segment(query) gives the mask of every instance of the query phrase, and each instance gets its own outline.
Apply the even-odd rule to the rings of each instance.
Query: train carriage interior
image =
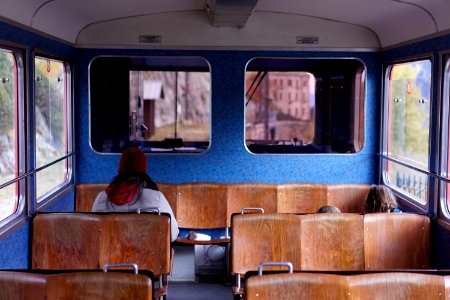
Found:
[[[68,0],[0,0],[0,299],[330,299],[448,299],[450,295],[450,31],[450,2],[446,0],[172,0],[168,1]],[[122,151],[133,145],[145,153],[148,174],[171,206],[181,233],[170,242],[169,218],[164,212],[92,213],[93,200],[116,177]],[[370,187],[381,184],[394,194],[400,213],[369,213],[365,204]],[[321,206],[336,206],[341,214],[316,214]]]

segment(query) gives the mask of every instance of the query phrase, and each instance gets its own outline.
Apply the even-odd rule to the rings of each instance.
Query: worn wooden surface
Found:
[[[300,216],[289,214],[245,214],[243,215],[233,215],[232,220],[231,245],[231,272],[234,274],[244,274],[249,271],[257,271],[260,263],[269,261],[287,261],[292,263],[295,270],[300,270],[300,257],[301,241],[299,237],[300,227]]]
[[[227,189],[225,184],[213,183],[189,183],[187,184],[180,184],[177,189],[178,193],[177,198],[177,219],[180,227],[189,228],[206,229],[227,227]]]
[[[354,214],[337,214],[333,213],[329,214],[324,213],[322,214],[317,214],[301,215],[301,222],[300,236],[301,242],[301,262],[302,270],[364,270],[364,244],[363,221],[363,216]]]
[[[170,243],[170,225],[169,217],[165,215],[139,214],[107,214],[103,215],[72,213],[54,213],[38,215],[33,219],[32,266],[39,269],[101,269],[105,264],[118,263],[137,263],[140,269],[151,270],[156,277],[162,274],[169,274],[171,270]]]
[[[364,204],[369,190],[372,185],[360,184],[326,184],[327,192],[327,205],[337,206],[342,212],[351,213],[362,213],[364,209]]]
[[[331,300],[338,299],[348,299],[348,288],[346,284],[346,277],[337,275],[322,274],[294,273],[292,274],[275,274],[260,276],[252,276],[246,281],[245,296],[245,300],[282,299],[327,299]]]
[[[273,184],[259,183],[243,183],[227,184],[227,226],[231,226],[231,215],[234,213],[240,213],[243,208],[263,208],[266,213],[277,213],[277,185]]]
[[[44,275],[20,272],[16,272],[0,271],[0,299],[29,300],[29,299],[38,300],[42,300],[46,299],[45,293],[46,289],[46,279]]]
[[[32,268],[39,269],[96,269],[101,268],[99,251],[100,249],[100,220],[99,216],[86,214],[68,213],[56,213],[54,214],[44,214],[35,216],[33,220],[32,251]]]
[[[364,269],[369,270],[413,269],[425,269],[430,267],[430,219],[426,216],[414,214],[402,213],[376,213],[364,215],[364,251],[366,264]]]
[[[314,213],[321,207],[327,205],[327,196],[326,194],[327,190],[325,185],[308,183],[289,183],[287,184],[282,184],[278,185],[277,212],[282,213]]]
[[[400,299],[405,300],[428,299],[445,299],[444,276],[439,276],[426,274],[404,273],[375,273],[373,274],[364,274],[349,277],[349,282],[351,299],[361,299],[374,300],[378,299],[395,300]]]
[[[48,275],[47,282],[47,288],[48,300],[82,300],[89,299],[104,300],[111,299],[132,300],[136,299],[149,300],[153,299],[152,288],[152,283],[151,279],[143,275],[139,275],[127,273],[110,272],[106,273],[102,272],[78,272],[73,273],[68,273],[53,275]]]

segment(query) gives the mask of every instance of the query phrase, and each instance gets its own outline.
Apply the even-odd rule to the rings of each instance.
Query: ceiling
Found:
[[[297,47],[334,48],[384,48],[424,37],[448,33],[450,28],[450,0],[316,0],[312,1],[290,0],[168,0],[161,1],[147,0],[54,0],[0,0],[0,16],[7,22],[23,26],[81,47],[97,46],[194,47],[266,47],[293,48]],[[144,37],[159,37],[159,42],[153,43]]]

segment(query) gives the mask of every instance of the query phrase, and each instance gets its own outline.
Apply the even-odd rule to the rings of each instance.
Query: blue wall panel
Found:
[[[0,240],[0,268],[5,269],[24,269],[28,268],[28,257],[29,235],[29,227],[30,223],[27,222],[22,225],[6,236],[2,237],[4,238]]]
[[[148,156],[148,173],[155,181],[175,183],[204,181],[228,183],[249,181],[273,183],[294,182],[339,183],[353,182],[362,183],[372,183],[376,181],[377,168],[378,134],[376,130],[379,121],[379,66],[377,53],[362,52],[358,53],[348,52],[296,52],[234,51],[172,51],[150,50],[91,50],[81,49],[76,70],[77,78],[76,94],[77,128],[77,182],[108,182],[116,175],[119,158],[119,154],[99,154],[92,150],[89,143],[89,110],[88,67],[91,60],[99,55],[169,56],[174,55],[204,57],[210,62],[212,74],[212,123],[211,146],[208,152],[202,155],[168,155],[160,154]],[[336,155],[331,154],[275,155],[252,155],[244,147],[244,73],[247,62],[254,57],[331,57],[354,57],[360,59],[367,66],[367,89],[364,148],[360,153]]]

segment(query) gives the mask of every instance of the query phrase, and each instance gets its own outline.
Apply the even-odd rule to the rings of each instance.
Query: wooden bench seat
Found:
[[[164,194],[172,208],[183,234],[176,241],[184,243],[205,244],[226,243],[230,241],[227,230],[231,225],[231,214],[242,212],[242,208],[262,208],[267,213],[314,213],[323,205],[335,205],[344,212],[362,212],[363,205],[370,186],[366,184],[331,184],[297,183],[274,184],[253,182],[235,183],[228,184],[209,182],[193,182],[180,184],[164,183],[158,183],[159,190]],[[107,187],[108,183],[84,183],[76,185],[76,212],[90,212],[96,196]],[[191,230],[201,232],[210,229],[222,229],[222,233],[217,237],[212,237],[212,241],[196,241],[187,239],[187,233]]]
[[[355,271],[374,270],[381,271],[399,269],[412,269],[417,270],[429,268],[430,252],[429,244],[430,222],[428,216],[411,214],[313,214],[300,215],[284,214],[249,214],[233,215],[231,231],[231,273],[236,276],[236,283],[233,289],[237,294],[242,293],[242,285],[241,280],[246,272],[258,270],[259,263],[273,261],[291,262],[295,271]]]
[[[448,284],[448,280],[449,276],[442,276],[426,274],[400,272],[396,273],[380,273],[353,275],[342,275],[311,273],[292,273],[274,274],[258,276],[253,276],[248,279],[245,292],[245,299],[250,300],[278,299],[370,299],[396,300],[401,299],[448,299],[450,296]]]
[[[0,271],[0,299],[32,300],[77,300],[92,299],[101,300],[111,299],[132,300],[136,299],[149,300],[153,298],[153,290],[152,281],[149,277],[144,275],[116,272],[70,272],[51,274],[44,274],[21,271]]]
[[[154,293],[163,295],[168,291],[165,282],[165,277],[171,273],[172,261],[172,254],[170,246],[170,218],[166,215],[119,213],[115,214],[73,213],[48,213],[36,215],[33,220],[32,239],[32,269],[99,269],[106,264],[129,263],[134,263],[138,265],[139,269],[151,271],[162,286]]]

